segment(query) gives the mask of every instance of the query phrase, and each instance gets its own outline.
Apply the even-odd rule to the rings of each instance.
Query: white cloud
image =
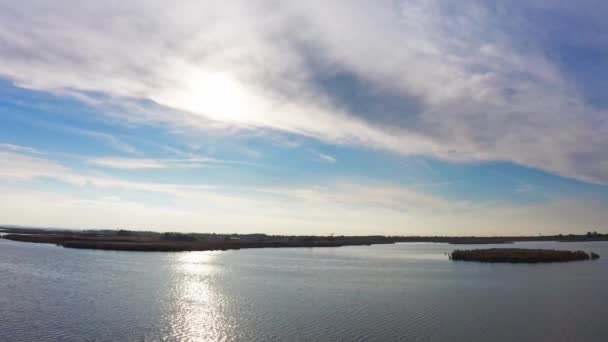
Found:
[[[110,6],[102,2],[63,1],[52,5],[36,2],[7,2],[0,13],[0,73],[25,87],[72,94],[91,100],[98,94],[106,95],[96,103],[123,120],[170,124],[180,130],[201,128],[272,129],[314,137],[330,142],[356,144],[408,154],[423,154],[455,161],[505,160],[594,183],[608,183],[608,125],[603,118],[606,114],[588,107],[579,92],[528,35],[515,28],[515,14],[506,18],[474,1],[462,1],[458,5],[437,1],[360,1],[341,2],[311,1],[300,2],[250,1],[213,2],[187,1],[176,4],[160,1],[131,1]],[[372,113],[365,116],[353,113],[317,85],[318,75],[329,76],[344,72],[365,81],[371,91],[395,94],[420,102],[419,112],[381,121],[382,113]],[[150,100],[164,107],[140,106],[138,99]]]
[[[170,159],[136,158],[114,157],[107,157],[90,159],[88,162],[91,164],[107,168],[132,170],[143,169],[161,169],[194,168],[199,168],[225,166],[237,165],[242,166],[251,166],[256,164],[246,162],[220,159],[205,157],[199,157],[193,156],[188,158]]]
[[[0,150],[6,150],[19,152],[36,154],[41,153],[34,148],[17,145],[5,143],[0,143]]]
[[[72,128],[73,132],[78,134],[87,136],[91,138],[99,141],[117,150],[130,154],[139,154],[138,150],[133,146],[110,134],[88,130]]]
[[[169,163],[164,162],[159,160],[152,159],[138,158],[98,158],[90,161],[93,164],[101,166],[110,168],[125,169],[159,169],[166,168],[170,167]]]
[[[185,231],[232,232],[262,232],[282,234],[368,234],[372,233],[421,235],[428,234],[472,234],[481,235],[585,232],[592,227],[599,227],[608,219],[605,202],[594,198],[564,200],[559,198],[541,203],[523,205],[504,203],[454,201],[437,195],[383,182],[367,183],[344,181],[323,186],[307,185],[268,188],[232,187],[216,187],[203,184],[184,184],[144,183],[72,170],[56,161],[10,152],[0,153],[0,192],[11,195],[0,198],[0,215],[4,223],[9,224],[70,227],[123,228]],[[47,178],[64,183],[66,191],[43,191],[31,181]],[[160,196],[166,200],[161,206],[155,199]],[[79,192],[91,188],[95,190],[93,199],[90,191]]]
[[[111,134],[83,128],[41,120],[29,118],[23,118],[22,120],[29,125],[33,125],[62,134],[67,134],[83,136],[99,142],[115,150],[132,155],[136,155],[140,153],[134,146],[126,142],[121,138]]]
[[[337,161],[336,158],[327,154],[321,153],[318,154],[319,158],[323,161],[331,163],[335,163]]]
[[[52,177],[66,175],[69,173],[67,168],[55,162],[43,158],[35,157],[20,153],[0,151],[0,177],[27,180],[39,177]]]

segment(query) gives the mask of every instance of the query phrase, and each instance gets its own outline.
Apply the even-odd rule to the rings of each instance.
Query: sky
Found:
[[[601,1],[522,0],[472,1],[395,0],[225,1],[14,1],[0,0],[0,192],[0,223],[44,227],[122,229],[193,232],[340,235],[524,235],[608,232],[608,25],[608,5]]]

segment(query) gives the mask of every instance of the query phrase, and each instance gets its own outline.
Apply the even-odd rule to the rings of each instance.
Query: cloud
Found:
[[[70,128],[71,131],[77,134],[83,135],[99,141],[119,151],[130,154],[139,154],[138,150],[133,146],[110,134],[77,128]]]
[[[248,165],[250,166],[255,164],[244,162],[217,159],[206,157],[194,157],[178,159],[163,159],[141,158],[107,157],[102,158],[95,158],[88,161],[91,164],[108,168],[121,169],[129,169],[133,170],[140,169],[160,169],[183,168],[197,168],[236,165]]]
[[[6,143],[0,143],[0,150],[6,150],[25,153],[37,154],[41,153],[39,151],[33,148],[17,145]]]
[[[319,155],[318,155],[321,160],[330,163],[335,163],[337,161],[335,157],[323,153],[319,153]]]
[[[82,136],[95,140],[118,151],[132,155],[136,155],[140,153],[137,148],[114,135],[94,130],[86,129],[69,125],[46,121],[28,118],[22,118],[23,122],[50,130],[55,132],[64,133]]]
[[[96,172],[77,172],[67,167],[60,162],[42,157],[34,157],[20,153],[10,152],[0,152],[0,179],[11,181],[31,181],[41,179],[52,179],[63,183],[67,185],[78,187],[93,187],[99,189],[120,189],[163,194],[175,196],[187,196],[193,192],[208,190],[215,187],[201,184],[187,185],[156,183],[150,183],[129,181],[118,178],[106,176],[95,171]],[[119,165],[123,168],[127,165]]]
[[[368,234],[372,233],[416,235],[431,234],[474,234],[478,235],[556,233],[584,232],[607,221],[606,202],[598,198],[557,199],[523,205],[511,203],[455,201],[439,195],[385,182],[336,181],[325,185],[301,184],[297,186],[251,187],[212,186],[198,183],[180,184],[141,182],[103,175],[95,170],[77,171],[64,165],[59,161],[12,152],[0,152],[0,191],[11,195],[0,201],[0,215],[4,223],[46,226],[74,227],[122,228],[209,232],[264,232],[278,234]],[[45,191],[38,181],[49,179],[62,183],[64,187],[54,186],[52,191]],[[24,210],[37,213],[28,216]]]
[[[60,176],[69,174],[68,169],[62,165],[53,161],[20,153],[5,151],[0,151],[0,177],[24,180],[28,180],[39,177],[49,177]]]
[[[93,164],[101,166],[110,168],[125,169],[159,169],[166,168],[170,167],[168,163],[158,160],[153,159],[137,158],[99,158],[89,161]]]
[[[64,1],[51,5],[35,2],[5,3],[0,14],[0,73],[20,86],[79,96],[126,122],[162,124],[178,130],[204,129],[235,130],[274,130],[313,137],[330,143],[359,145],[404,154],[421,154],[457,162],[504,160],[593,183],[608,184],[608,125],[605,110],[590,107],[577,84],[568,79],[564,66],[552,60],[534,29],[543,23],[529,22],[524,14],[532,6],[498,4],[491,7],[480,1],[463,1],[455,4],[438,1],[362,1],[320,2],[232,1],[228,3],[185,1],[177,5],[159,1],[132,1],[118,5]],[[413,112],[387,114],[376,106],[374,112],[357,112],[320,83],[345,75],[360,83],[363,91],[381,105],[383,97],[395,97],[415,104]]]

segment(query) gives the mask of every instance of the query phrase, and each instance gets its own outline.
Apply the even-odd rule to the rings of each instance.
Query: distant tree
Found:
[[[117,232],[117,235],[122,236],[126,236],[131,235],[131,232],[127,230],[121,229]]]
[[[176,233],[172,232],[162,233],[161,238],[162,240],[173,241],[195,241],[196,237],[191,234]]]

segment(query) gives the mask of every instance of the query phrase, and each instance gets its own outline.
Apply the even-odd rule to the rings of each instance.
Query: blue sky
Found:
[[[212,232],[261,232],[277,234],[350,234],[461,235],[540,234],[604,231],[608,216],[608,133],[606,92],[607,6],[591,2],[498,1],[491,4],[481,1],[412,1],[277,2],[272,1],[184,2],[178,6],[157,1],[133,1],[126,4],[62,1],[51,4],[0,2],[0,188],[6,195],[0,201],[0,223],[79,228],[116,228]]]

